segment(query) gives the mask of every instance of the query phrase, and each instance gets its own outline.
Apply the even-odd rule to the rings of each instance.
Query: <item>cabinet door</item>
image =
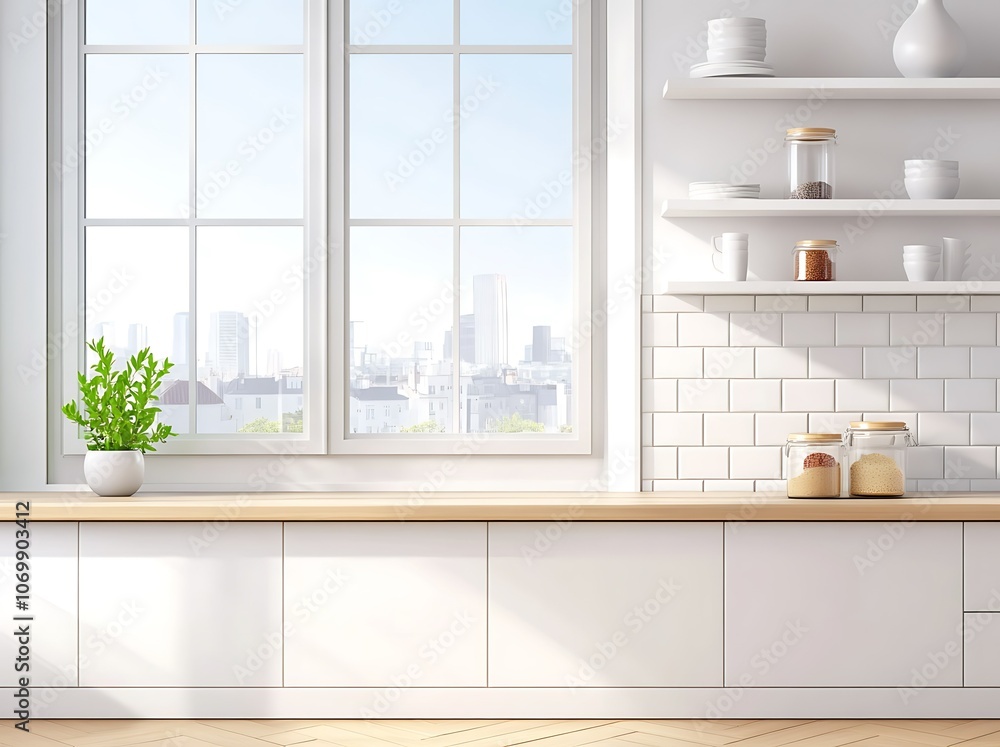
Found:
[[[329,522],[325,523],[288,523],[285,527],[285,682],[286,686],[387,687],[480,687],[486,684],[486,523]],[[380,692],[373,692],[372,713],[381,713],[375,701]]]
[[[30,678],[32,687],[73,687],[79,683],[76,663],[77,633],[77,523],[37,522],[28,524],[29,608],[25,611],[15,611],[15,597],[18,585],[16,551],[19,537],[14,533],[21,529],[12,522],[2,522],[0,528],[0,605],[12,614],[5,616],[0,635],[0,660],[8,664],[0,668],[0,686],[12,687],[21,675],[14,668],[20,646],[14,634],[19,625],[30,624]],[[32,616],[34,620],[25,622],[11,620],[15,616]],[[40,696],[41,704],[47,700]]]
[[[965,614],[965,661],[964,686],[969,687],[1000,687],[1000,614],[983,612]]]
[[[909,524],[810,522],[796,523],[752,522],[726,525],[726,685],[746,687],[818,686],[853,687],[961,686],[962,682],[962,524],[918,522]]]
[[[722,523],[539,522],[535,523],[491,523],[489,541],[490,574],[489,595],[489,673],[491,686],[559,687],[677,687],[720,686],[722,679]]]
[[[280,523],[188,523],[121,523],[82,523],[80,529],[80,649],[81,686],[94,687],[281,687],[281,653],[282,637],[281,590],[282,540]]]
[[[1000,612],[1000,522],[966,522],[964,526],[965,536],[965,610],[972,612]]]

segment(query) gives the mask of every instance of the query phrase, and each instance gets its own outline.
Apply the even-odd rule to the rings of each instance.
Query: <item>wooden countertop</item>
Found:
[[[292,521],[551,521],[555,520],[628,521],[1000,521],[1000,493],[917,494],[900,499],[791,500],[783,496],[760,493],[445,493],[426,498],[404,493],[218,493],[140,494],[127,498],[102,498],[88,492],[40,492],[32,493],[0,493],[0,521],[13,521],[17,501],[30,501],[32,521]]]

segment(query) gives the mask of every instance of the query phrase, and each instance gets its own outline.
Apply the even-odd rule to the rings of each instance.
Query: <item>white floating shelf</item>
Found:
[[[896,99],[981,100],[1000,99],[1000,78],[907,79],[903,78],[706,78],[700,79],[679,78],[668,80],[663,91],[664,99],[687,100],[725,100],[730,99],[783,100],[799,100],[819,95],[834,99]]]
[[[680,281],[668,283],[661,295],[971,295],[1000,294],[1000,281],[982,282],[977,281],[941,282],[876,281],[795,282],[791,281],[752,281],[740,282],[718,281]]]
[[[818,217],[859,216],[867,214],[873,217],[886,216],[913,217],[944,217],[953,216],[976,217],[1000,217],[1000,200],[990,199],[924,200],[897,199],[887,205],[875,198],[843,200],[790,200],[756,199],[708,200],[672,199],[663,202],[661,214],[665,219],[684,218],[736,217]]]

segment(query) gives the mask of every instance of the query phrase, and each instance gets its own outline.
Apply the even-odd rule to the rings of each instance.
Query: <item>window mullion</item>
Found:
[[[187,215],[189,235],[189,307],[187,325],[187,362],[189,433],[193,435],[197,434],[198,371],[197,360],[197,182],[197,125],[198,121],[197,100],[198,87],[197,82],[197,0],[190,0],[190,45],[189,53],[190,65],[189,104],[190,108],[189,155],[189,206]]]
[[[453,226],[453,291],[452,359],[453,373],[452,400],[453,404],[452,433],[457,434],[462,433],[462,420],[461,367],[462,356],[461,343],[461,227],[461,134],[460,117],[454,116],[453,121],[453,218],[455,222]],[[453,43],[453,112],[457,113],[460,109],[461,55],[460,56],[461,0],[454,0],[453,8],[454,12]]]

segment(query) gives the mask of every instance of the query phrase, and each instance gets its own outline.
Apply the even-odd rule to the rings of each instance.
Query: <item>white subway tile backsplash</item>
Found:
[[[785,496],[787,492],[787,484],[785,480],[757,480],[755,483],[755,492],[766,495]]]
[[[974,492],[1000,492],[1000,479],[972,479],[970,482],[970,490]]]
[[[755,309],[755,296],[706,296],[704,302],[704,311],[709,313],[730,312],[753,312]]]
[[[782,325],[781,315],[772,313],[752,314],[732,313],[730,317],[730,345],[736,347],[754,347],[781,346]]]
[[[890,382],[890,411],[899,412],[941,412],[944,408],[944,384],[943,380],[922,379],[914,380],[894,380]]]
[[[859,379],[863,377],[863,348],[835,347],[812,347],[809,351],[809,378],[831,379],[846,378]]]
[[[729,381],[722,379],[679,379],[678,384],[678,412],[725,412],[730,410],[729,403]]]
[[[731,385],[730,411],[735,412],[781,412],[781,382],[777,380],[768,380],[756,379],[754,380],[732,380]]]
[[[908,449],[907,458],[907,477],[911,479],[940,479],[944,477],[944,446],[916,446]]]
[[[829,313],[789,313],[783,315],[783,346],[788,347],[818,347],[834,345],[836,340],[835,331],[835,314]]]
[[[757,378],[776,379],[785,379],[806,378],[808,374],[808,348],[781,347],[779,348],[756,348],[756,374]]]
[[[695,480],[658,480],[653,482],[653,491],[674,493],[685,492],[693,492],[697,493],[703,491],[703,481]]]
[[[641,479],[675,479],[677,475],[677,449],[672,447],[643,447],[642,452]]]
[[[653,297],[649,295],[643,295],[641,298],[641,309],[642,313],[649,313],[653,312]]]
[[[754,425],[754,413],[705,413],[704,418],[704,446],[751,446],[755,444]]]
[[[808,432],[808,415],[804,413],[763,413],[756,415],[755,444],[759,446],[783,446],[786,442],[788,435],[792,433],[803,433]]]
[[[842,413],[826,412],[821,413],[809,413],[809,431],[813,433],[844,433],[851,422],[860,421],[864,419],[863,413],[859,412]]]
[[[909,479],[907,490],[915,490],[927,493],[938,493],[969,492],[971,480],[951,479],[940,479],[938,480],[916,480],[916,487],[909,487]]]
[[[654,490],[653,486],[655,481],[649,480],[641,480],[641,488],[642,492],[650,492]]]
[[[657,413],[653,415],[652,430],[654,446],[675,446],[702,445],[702,413]]]
[[[678,476],[682,479],[729,479],[729,448],[723,447],[681,447],[678,451]]]
[[[774,312],[782,314],[793,312],[802,312],[807,311],[808,307],[807,298],[803,296],[780,295],[782,296],[758,296],[756,299],[756,312]]]
[[[889,344],[889,315],[874,313],[847,313],[836,315],[836,345],[841,346],[883,346]]]
[[[995,345],[997,341],[997,315],[989,313],[949,313],[944,315],[945,339],[945,345],[952,346],[970,346]]]
[[[961,413],[943,413],[921,412],[918,417],[918,423],[917,442],[922,445],[969,445],[970,437],[970,415]]]
[[[654,312],[682,312],[686,313],[701,312],[704,310],[704,296],[688,295],[671,296],[669,295],[656,295],[653,300],[654,308]]]
[[[703,374],[703,350],[699,348],[653,348],[652,378],[700,378]]]
[[[889,382],[882,380],[852,380],[844,379],[836,381],[836,409],[844,411],[851,410],[882,410],[889,409]]]
[[[706,348],[704,352],[704,378],[726,378],[754,378],[754,348],[722,348]]]
[[[666,379],[643,379],[641,392],[642,409],[647,412],[673,412],[677,410],[677,381]]]
[[[642,345],[648,347],[677,346],[677,313],[667,313],[665,314],[642,314]]]
[[[997,475],[997,451],[996,447],[980,446],[945,446],[945,479],[995,479]]]
[[[641,374],[642,378],[653,378],[653,364],[654,352],[652,348],[642,348],[640,362],[641,360]]]
[[[918,362],[918,377],[923,378],[968,378],[970,374],[970,349],[963,347],[948,348],[942,347],[922,347],[916,349]]]
[[[989,296],[975,296],[971,298],[971,312],[991,312],[995,313],[1000,312],[1000,296],[995,295]]]
[[[653,413],[642,413],[641,421],[642,437],[641,435],[642,446],[653,446]]]
[[[917,311],[927,313],[970,312],[970,298],[967,296],[958,296],[952,295],[940,296],[937,295],[933,296],[917,296]]]
[[[917,360],[916,351],[890,347],[871,347],[863,349],[864,363],[864,370],[863,377],[869,379],[896,379],[915,378],[917,374]]]
[[[951,412],[995,412],[997,408],[997,383],[995,379],[982,379],[960,380],[956,379],[945,381],[945,410]]]
[[[914,314],[892,313],[890,317],[890,345],[897,346],[909,346],[944,345],[944,320],[943,315],[935,314]]]
[[[992,346],[990,347],[975,347],[971,349],[971,376],[974,378],[1000,378],[1000,347]]]
[[[806,412],[835,411],[835,389],[833,380],[787,380],[782,382],[782,410],[786,412]]]
[[[888,296],[879,295],[875,296],[863,296],[863,310],[866,312],[912,312],[916,311],[916,296]]]
[[[971,444],[978,446],[1000,446],[1000,413],[971,413]]]
[[[778,479],[782,478],[781,469],[782,448],[778,447],[735,447],[730,449],[730,478],[735,479]]]
[[[704,490],[706,493],[711,492],[754,492],[754,480],[706,480],[704,483]]]
[[[808,299],[808,310],[811,312],[862,312],[862,298],[858,296],[810,296]]]
[[[729,314],[678,314],[678,321],[677,345],[691,347],[720,347],[729,345]]]

